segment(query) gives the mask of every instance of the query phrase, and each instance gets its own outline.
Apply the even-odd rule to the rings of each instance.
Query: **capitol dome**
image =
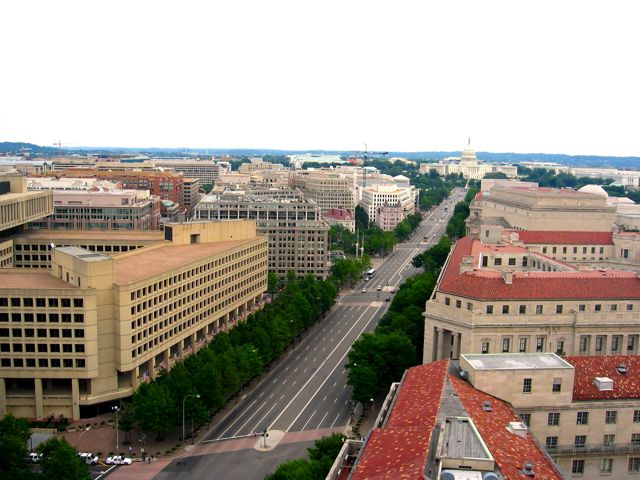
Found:
[[[582,187],[577,191],[579,192],[593,194],[601,196],[608,198],[609,196],[608,194],[601,186],[592,184],[589,184]]]
[[[461,155],[460,159],[460,163],[477,163],[477,160],[476,155],[474,150],[471,146],[470,143],[470,139],[469,139],[467,147],[464,149]]]

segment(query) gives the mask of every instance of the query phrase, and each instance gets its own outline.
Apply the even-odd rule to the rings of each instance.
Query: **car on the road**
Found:
[[[367,276],[366,278],[365,276],[365,281],[369,281],[370,279],[371,278]]]
[[[390,296],[387,296],[385,299],[386,302],[389,302],[391,298]]]
[[[105,463],[107,464],[118,465],[131,465],[132,463],[132,459],[127,457],[121,456],[113,456],[107,458]]]
[[[362,291],[362,293],[366,293],[367,292],[366,288],[364,288],[360,291]]]
[[[42,453],[32,452],[29,455],[30,461],[33,463],[38,463],[43,460],[43,455]]]
[[[99,460],[98,456],[94,455],[93,453],[85,452],[80,452],[82,453],[78,453],[78,455],[85,463],[89,465],[93,465],[97,464]]]
[[[394,289],[393,287],[391,290],[391,293],[395,293],[396,291],[395,287]]]
[[[382,286],[380,285],[377,286],[377,291],[381,291],[382,290]]]

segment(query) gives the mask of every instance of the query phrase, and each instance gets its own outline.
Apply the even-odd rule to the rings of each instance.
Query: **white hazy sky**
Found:
[[[0,2],[0,141],[25,141],[46,145],[59,140],[69,145],[146,147],[328,149],[360,150],[367,141],[370,150],[462,150],[469,135],[476,150],[640,156],[640,4],[636,1],[541,0],[529,1],[278,0],[146,1],[15,1]]]

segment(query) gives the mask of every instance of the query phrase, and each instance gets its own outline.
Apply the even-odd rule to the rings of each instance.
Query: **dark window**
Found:
[[[576,424],[581,425],[587,425],[588,423],[589,412],[584,411],[582,412],[577,412],[577,417]]]
[[[554,412],[548,414],[548,425],[551,426],[558,426],[559,424],[560,417],[560,413],[556,412]]]
[[[523,393],[531,393],[532,389],[532,379],[530,378],[525,378],[523,381],[523,390],[522,388]]]

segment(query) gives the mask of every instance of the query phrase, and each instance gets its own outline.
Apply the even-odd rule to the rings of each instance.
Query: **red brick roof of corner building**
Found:
[[[411,479],[422,480],[431,435],[434,427],[440,403],[442,390],[448,367],[448,361],[444,360],[414,367],[408,370],[399,391],[388,421],[384,427],[373,430],[370,435],[354,472],[353,480],[374,479]]]
[[[553,463],[544,453],[529,434],[524,438],[512,433],[507,430],[508,422],[521,421],[513,410],[507,403],[476,389],[465,381],[450,375],[449,379],[458,395],[461,402],[489,450],[505,479],[511,480],[518,479],[531,479],[520,472],[526,463],[532,463],[536,479],[554,480],[564,478]],[[492,412],[485,412],[482,407],[484,401],[490,401]]]
[[[628,356],[576,356],[562,357],[575,367],[574,377],[573,400],[636,399],[640,398],[640,356],[632,355]],[[613,390],[605,391],[600,391],[594,386],[593,382],[596,377],[607,377],[613,380]],[[624,364],[628,370],[626,374],[619,373],[616,368],[619,364]]]
[[[602,299],[640,299],[640,278],[632,272],[619,271],[615,270],[574,272],[545,272],[515,273],[511,284],[506,284],[499,273],[490,269],[484,269],[483,274],[460,273],[460,265],[463,256],[472,255],[474,240],[468,237],[463,237],[456,242],[438,291],[460,296],[485,300],[526,300],[583,299],[587,300]]]
[[[612,232],[588,231],[541,231],[519,230],[509,230],[507,231],[517,233],[520,240],[526,244],[551,244],[574,245],[613,245]]]

